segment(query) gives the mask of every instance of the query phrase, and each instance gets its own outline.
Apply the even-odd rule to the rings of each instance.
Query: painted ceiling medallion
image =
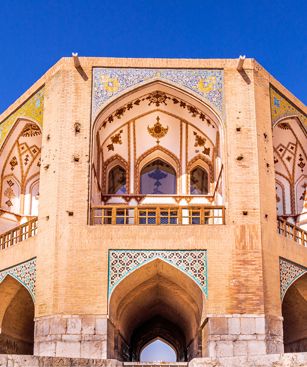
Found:
[[[35,124],[27,124],[24,128],[22,132],[22,136],[25,137],[31,137],[41,135],[41,132],[39,127]]]
[[[167,133],[169,128],[168,127],[163,127],[161,123],[160,124],[160,119],[157,115],[156,122],[153,127],[147,127],[149,134],[153,137],[157,139],[157,144],[161,143],[160,142],[160,139],[164,137]]]

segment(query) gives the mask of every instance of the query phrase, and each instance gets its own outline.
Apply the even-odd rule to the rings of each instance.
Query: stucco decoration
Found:
[[[36,258],[34,258],[29,260],[9,268],[3,269],[5,270],[0,271],[0,283],[9,275],[14,278],[24,286],[29,292],[34,301],[35,297],[36,274]]]
[[[196,282],[205,294],[207,296],[208,292],[207,275],[207,250],[123,250],[109,250],[109,278],[108,291],[109,297],[114,289],[125,277],[138,268],[151,261],[158,259],[166,262],[180,270]]]
[[[298,108],[292,103],[284,97],[276,90],[272,87],[270,88],[271,108],[272,124],[273,124],[279,120],[284,117],[291,116],[297,116],[301,121],[305,127],[306,129],[307,125],[307,119],[306,114],[305,114]]]
[[[122,68],[93,68],[93,95],[92,104],[93,118],[95,118],[99,112],[109,99],[123,92],[127,89],[136,86],[155,80],[165,80],[190,90],[209,102],[220,112],[222,112],[223,100],[223,70],[201,69],[176,69]]]
[[[280,258],[280,281],[281,297],[282,301],[286,293],[289,288],[295,281],[296,280],[307,272],[307,268],[303,266],[282,258]]]
[[[3,121],[0,124],[0,149],[9,132],[14,124],[18,118],[27,118],[31,119],[35,121],[42,127],[43,123],[43,116],[44,94],[44,88],[42,88],[38,91],[30,98],[20,107]]]

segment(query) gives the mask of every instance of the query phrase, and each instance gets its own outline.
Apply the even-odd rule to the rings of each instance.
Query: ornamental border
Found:
[[[296,263],[290,260],[280,257],[279,259],[280,281],[280,294],[282,302],[284,298],[287,291],[294,282],[302,276],[307,273],[307,268],[304,266]],[[286,267],[292,267],[292,268],[296,273],[292,274],[288,274],[288,278],[284,273],[286,272]]]
[[[191,93],[206,103],[218,113],[222,114],[224,110],[224,70],[221,68],[185,68],[137,67],[96,67],[92,68],[92,120],[94,121],[102,110],[111,102],[124,94],[137,88],[151,83],[157,81],[168,83],[173,86],[183,89],[188,93]],[[124,82],[122,86],[118,80],[124,78]],[[102,95],[102,85],[105,85],[104,90]],[[109,79],[101,80],[102,76]],[[196,83],[202,83],[201,87]],[[108,82],[112,84],[109,87]],[[193,85],[192,80],[195,82]]]
[[[7,276],[11,276],[13,278],[26,288],[29,292],[33,300],[33,302],[35,301],[36,279],[36,257],[34,257],[30,259],[13,266],[5,268],[1,270],[0,271],[0,285],[5,280]],[[24,267],[26,268],[27,265],[33,265],[33,272],[30,272],[30,277],[25,279],[21,277],[18,275],[18,271],[19,271]]]
[[[129,275],[136,270],[142,267],[142,266],[158,259],[167,263],[175,268],[180,271],[191,279],[198,285],[207,298],[208,296],[208,271],[207,250],[205,249],[184,250],[180,249],[172,250],[168,250],[146,249],[147,250],[133,249],[128,250],[122,249],[109,249],[108,252],[108,300],[111,297],[112,293],[117,286]],[[164,258],[159,255],[152,258],[144,261],[128,270],[125,274],[120,277],[120,279],[113,284],[111,284],[111,276],[112,272],[111,265],[111,252],[123,253],[127,253],[148,252],[160,253],[164,252],[167,253],[178,252],[191,253],[196,252],[202,252],[205,260],[204,267],[204,284],[201,284],[197,278],[191,274],[185,271],[174,263]]]

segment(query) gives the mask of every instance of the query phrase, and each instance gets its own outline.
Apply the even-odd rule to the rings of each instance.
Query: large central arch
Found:
[[[153,153],[170,165],[176,170],[177,182],[177,189],[175,195],[190,195],[190,178],[196,156],[198,164],[207,172],[208,196],[215,194],[219,205],[223,203],[223,179],[218,181],[222,168],[223,157],[225,153],[224,140],[224,127],[220,115],[209,105],[192,93],[166,82],[157,80],[125,92],[110,100],[98,114],[92,127],[91,164],[91,206],[99,205],[103,202],[114,203],[126,203],[127,196],[140,195],[140,170],[144,164],[147,156]],[[121,187],[121,191],[126,197],[114,197],[113,192],[108,192],[109,175],[114,165],[122,172],[118,180],[124,176],[125,185]],[[205,198],[203,199],[208,204],[212,203]],[[215,190],[218,183],[220,190]]]
[[[153,340],[160,338],[173,347],[177,354],[178,361],[187,361],[199,355],[198,346],[200,345],[199,334],[204,305],[204,296],[202,291],[192,279],[176,268],[160,259],[156,259],[144,265],[133,272],[121,281],[112,292],[109,304],[109,317],[113,330],[109,330],[109,337],[114,340],[109,349],[109,358],[117,358],[125,361],[139,361],[141,349]]]

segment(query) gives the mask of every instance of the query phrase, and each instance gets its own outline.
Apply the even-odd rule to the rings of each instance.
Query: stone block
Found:
[[[208,356],[212,358],[215,358],[216,356],[216,342],[212,341],[208,342]]]
[[[241,334],[245,334],[246,335],[250,334],[255,334],[256,332],[256,325],[255,318],[246,318],[242,317],[240,321],[241,329]]]
[[[73,342],[65,341],[61,341],[56,343],[56,356],[59,357],[65,357],[76,358],[80,358],[80,342]]]
[[[97,335],[107,335],[107,319],[105,318],[96,318],[95,323],[95,330]]]
[[[35,321],[35,335],[39,337],[40,336],[44,336],[49,335],[50,331],[50,327],[49,320],[48,318],[46,319],[40,319]]]
[[[67,334],[81,334],[81,319],[77,317],[72,317],[67,319]]]
[[[276,318],[269,318],[268,321],[268,330],[267,330],[270,335],[281,336],[283,335],[283,332],[282,321]]]
[[[240,324],[240,319],[236,317],[233,317],[228,319],[228,328],[229,334],[240,334],[240,329],[241,331]]]
[[[233,345],[233,350],[234,356],[246,356],[247,354],[247,341],[235,341]]]
[[[95,327],[96,321],[95,317],[91,316],[87,316],[83,318],[82,319],[82,326],[81,331],[82,335],[87,335],[85,334],[91,335],[95,334]]]
[[[98,359],[102,358],[102,344],[104,344],[100,341],[85,341],[81,343],[81,358],[91,358]]]
[[[214,317],[209,320],[210,334],[213,335],[223,335],[228,334],[228,319],[223,317]]]
[[[255,318],[256,329],[256,333],[259,334],[265,334],[265,318],[263,317],[257,317],[259,318]]]
[[[248,355],[261,355],[266,354],[266,345],[264,341],[252,340],[254,341],[248,341]]]
[[[50,334],[66,334],[67,322],[68,321],[64,318],[60,317],[54,317],[56,318],[49,319],[50,323]]]
[[[41,356],[47,356],[54,357],[56,354],[56,343],[54,342],[42,342],[38,344],[38,349],[40,357]]]
[[[232,357],[233,355],[233,342],[231,341],[220,341],[222,342],[217,342],[216,349],[216,357]]]

